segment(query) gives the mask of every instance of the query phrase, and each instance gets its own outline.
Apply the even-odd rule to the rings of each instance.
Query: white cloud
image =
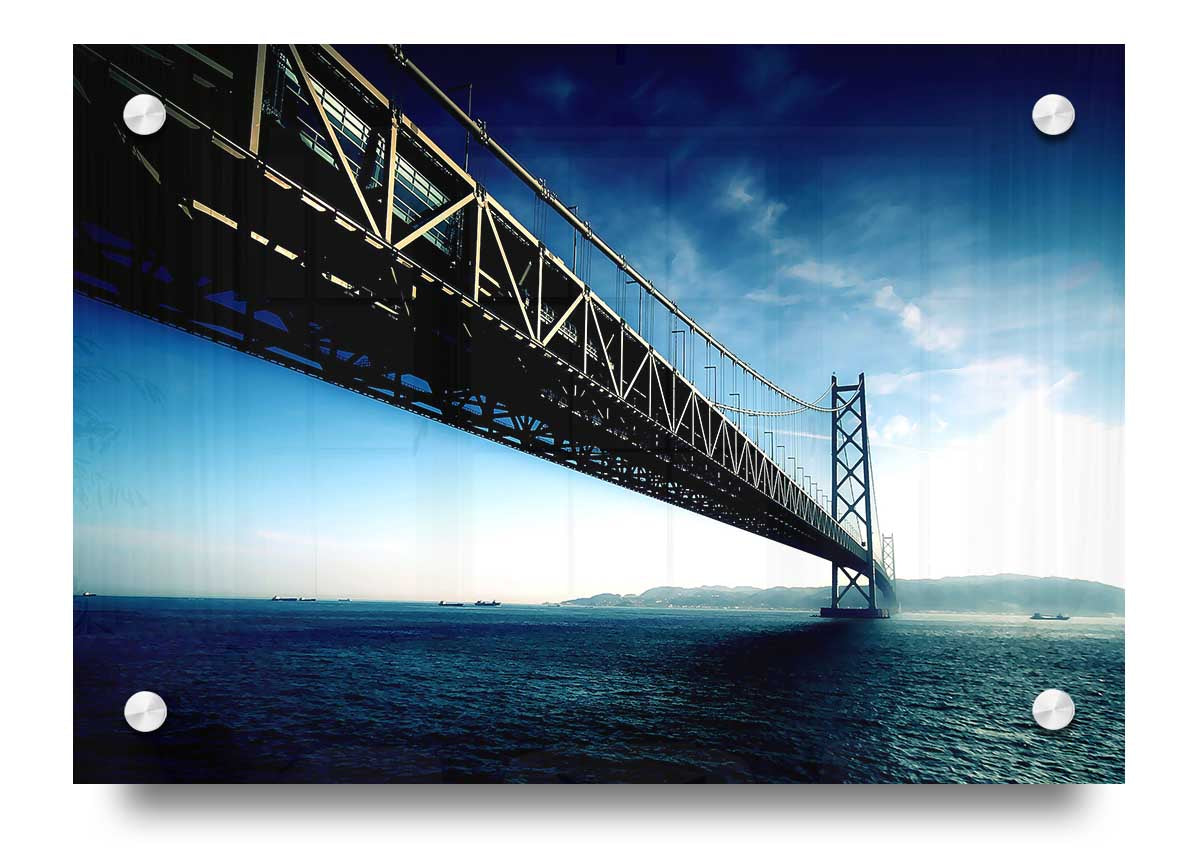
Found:
[[[955,349],[962,343],[964,333],[961,328],[940,324],[928,318],[916,304],[904,301],[896,292],[892,284],[885,284],[875,293],[874,306],[895,314],[903,327],[912,337],[914,343],[924,350],[934,352],[943,352]]]
[[[783,201],[770,198],[757,184],[753,178],[743,175],[736,175],[729,179],[721,196],[721,203],[727,209],[740,212],[746,212],[750,214],[749,227],[753,232],[770,240],[774,239],[776,227],[780,218],[788,209],[788,205]]]
[[[881,525],[895,534],[898,571],[900,577],[935,577],[1006,572],[1091,579],[1123,586],[1123,427],[1057,409],[1058,394],[1075,380],[1070,374],[1057,382],[1028,391],[999,417],[978,432],[932,447],[931,431],[918,432],[920,446],[880,447],[876,453]]]
[[[897,311],[903,308],[904,304],[895,292],[894,287],[890,284],[886,284],[879,289],[875,296],[875,306],[890,311]]]
[[[758,216],[752,223],[752,228],[755,232],[768,237],[772,234],[779,219],[788,208],[787,204],[776,200],[766,200]]]
[[[678,299],[687,294],[699,283],[704,266],[699,250],[690,234],[676,224],[672,223],[668,226],[669,232],[667,237],[666,282],[670,285],[674,298]]]
[[[761,288],[744,293],[746,299],[752,302],[769,305],[782,306],[794,305],[807,300],[806,296],[801,292],[784,293],[772,288]]]
[[[897,414],[888,420],[879,431],[885,443],[891,443],[911,436],[917,429],[917,425],[906,416],[902,414]]]
[[[858,280],[856,276],[845,267],[835,264],[808,259],[799,263],[790,265],[783,270],[783,274],[790,277],[820,285],[838,288],[853,286]]]
[[[749,190],[751,180],[747,177],[733,177],[727,184],[723,197],[723,201],[727,208],[740,209],[751,205],[756,198]]]
[[[876,396],[906,395],[933,403],[951,404],[957,419],[998,414],[1028,396],[1030,392],[1053,384],[1068,385],[1075,379],[1073,372],[1062,376],[1056,381],[1048,368],[1021,355],[1012,355],[977,361],[961,366],[900,373],[881,373],[871,376],[869,391]]]

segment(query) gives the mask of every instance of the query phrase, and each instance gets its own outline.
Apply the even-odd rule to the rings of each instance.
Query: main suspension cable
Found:
[[[853,394],[844,405],[837,407],[829,407],[787,396],[791,399],[803,405],[796,409],[788,410],[764,410],[730,405],[722,403],[714,402],[716,407],[738,414],[757,416],[790,416],[809,411],[828,413],[843,412],[854,399]],[[832,389],[832,384],[819,396],[817,400],[823,399]],[[861,385],[855,387],[854,391],[856,395]]]

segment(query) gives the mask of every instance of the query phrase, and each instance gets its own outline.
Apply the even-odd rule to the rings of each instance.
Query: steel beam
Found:
[[[268,48],[266,44],[259,44],[257,48],[257,54],[255,78],[252,94],[251,117],[249,141],[249,149],[251,153],[258,154],[260,142],[262,110],[262,103],[264,91],[265,70]]]
[[[395,250],[400,251],[416,240],[441,224],[456,214],[464,207],[475,199],[475,193],[473,191],[444,209],[438,214],[427,222],[421,224],[392,245]]]
[[[338,140],[337,135],[326,113],[305,66],[295,45],[288,45],[297,66],[297,74],[304,83],[312,104],[322,122],[327,136],[338,157],[343,170],[360,204],[372,231],[378,238],[383,238],[356,177],[351,169],[350,164]]]
[[[390,245],[393,240],[393,232],[395,189],[395,181],[397,154],[397,138],[398,126],[396,112],[393,108],[390,112],[390,121],[388,150],[386,162],[385,209],[385,224],[384,239]]]

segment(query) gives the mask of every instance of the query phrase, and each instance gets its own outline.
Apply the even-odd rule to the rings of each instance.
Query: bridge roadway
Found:
[[[356,392],[771,539],[874,577],[882,606],[895,600],[881,561],[867,565],[867,550],[713,403],[481,186],[332,50],[286,46],[205,48],[202,60],[178,50],[169,66],[130,48],[75,48],[75,289],[82,294]],[[405,221],[394,182],[365,189],[337,167],[348,160],[341,147],[322,153],[295,130],[329,122],[329,111],[280,119],[264,94],[279,90],[275,66],[293,86],[377,129],[358,160],[401,165],[439,190],[445,202]],[[153,137],[132,136],[120,123],[123,103],[137,91],[158,94],[169,107],[167,124]],[[197,83],[217,76],[224,82],[216,92]],[[327,123],[325,139],[348,139]]]

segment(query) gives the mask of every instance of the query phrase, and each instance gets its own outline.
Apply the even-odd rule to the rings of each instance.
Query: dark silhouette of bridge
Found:
[[[380,48],[483,147],[533,190],[541,206],[565,220],[582,243],[608,258],[619,280],[617,302],[604,301],[578,264],[563,260],[412,122],[384,93],[330,46],[78,46],[75,55],[75,289],[89,297],[830,560],[832,615],[884,615],[895,603],[891,538],[879,533],[873,489],[864,378],[830,387],[820,399],[804,400],[777,386],[728,349],[652,284],[501,146],[394,45]],[[122,123],[123,104],[138,92],[157,95],[167,107],[168,122],[153,136],[134,135]],[[830,466],[800,463],[796,428],[798,415],[829,417]],[[841,606],[852,588],[863,607]]]

